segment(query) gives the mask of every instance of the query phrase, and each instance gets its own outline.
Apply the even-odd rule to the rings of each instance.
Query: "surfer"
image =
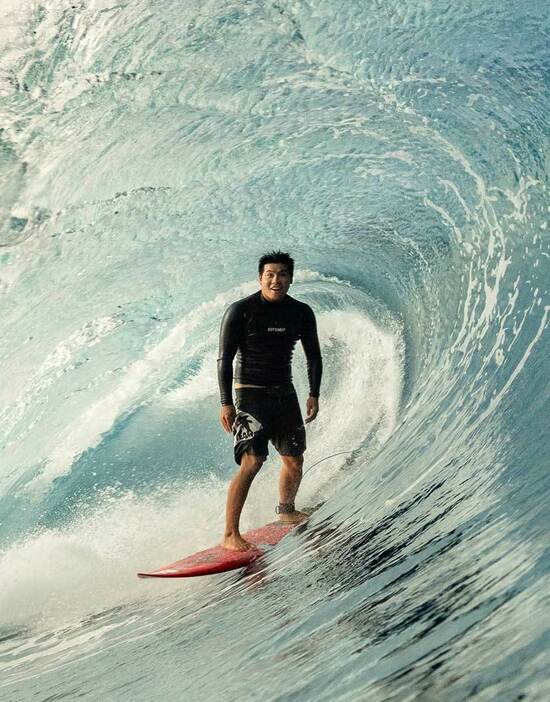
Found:
[[[240,535],[239,520],[251,483],[268,455],[268,440],[272,442],[281,457],[282,465],[279,480],[279,504],[276,509],[280,521],[294,523],[304,520],[308,515],[295,509],[295,499],[302,477],[303,455],[306,448],[305,427],[291,374],[292,355],[297,341],[301,340],[306,355],[309,385],[305,423],[313,421],[319,412],[319,394],[322,371],[322,361],[314,313],[308,305],[289,296],[288,291],[293,279],[294,262],[287,252],[275,251],[260,257],[258,268],[260,290],[230,305],[224,314],[221,325],[218,365],[218,377],[221,400],[220,420],[224,430],[234,435],[234,458],[239,467],[229,486],[226,509],[226,529],[221,545],[231,550],[245,550],[253,546]],[[236,404],[232,398],[233,360],[236,354],[237,358],[235,373]]]

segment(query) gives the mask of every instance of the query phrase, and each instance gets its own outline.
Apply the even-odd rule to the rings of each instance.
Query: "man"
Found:
[[[247,550],[253,546],[240,535],[239,520],[251,483],[268,455],[268,440],[272,442],[283,459],[279,481],[279,504],[276,510],[281,521],[296,523],[308,516],[295,509],[294,501],[302,476],[303,454],[306,447],[305,428],[291,374],[292,355],[297,340],[301,340],[307,359],[309,394],[306,405],[306,424],[316,418],[319,409],[318,402],[322,370],[322,362],[314,313],[310,307],[287,294],[293,278],[294,260],[286,253],[278,251],[261,256],[258,267],[260,291],[234,303],[226,310],[221,324],[218,372],[221,400],[220,421],[225,432],[233,432],[235,461],[240,467],[229,485],[226,512],[226,527],[221,546],[233,550]],[[237,357],[235,377],[236,408],[232,399],[233,360],[236,353]]]

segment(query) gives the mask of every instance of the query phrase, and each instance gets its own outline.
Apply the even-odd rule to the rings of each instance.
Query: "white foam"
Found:
[[[341,450],[351,450],[358,447],[372,431],[380,444],[387,440],[396,426],[402,390],[402,356],[400,335],[380,328],[359,310],[343,311],[332,310],[318,316],[320,335],[325,341],[323,352],[326,382],[320,401],[320,413],[308,431],[310,444],[314,447],[319,443],[321,455]],[[329,347],[335,345],[334,351]]]
[[[164,396],[163,401],[167,404],[173,406],[181,406],[189,403],[198,401],[217,393],[217,368],[216,364],[217,352],[210,352],[205,355],[198,371],[188,379],[184,385],[171,391]]]
[[[2,594],[2,607],[0,611],[0,625],[24,624],[32,627],[57,626],[80,620],[88,614],[95,613],[144,597],[151,589],[136,577],[137,570],[162,566],[183,556],[219,541],[223,528],[222,516],[224,503],[225,485],[222,481],[211,481],[200,485],[191,485],[167,498],[166,494],[139,498],[130,492],[116,498],[107,496],[95,509],[62,528],[45,530],[14,545],[0,556],[0,590]]]
[[[228,479],[211,478],[202,482],[170,490],[166,488],[148,497],[139,497],[130,491],[121,496],[105,495],[94,508],[64,527],[44,530],[13,545],[0,556],[0,591],[2,595],[0,614],[0,626],[24,625],[33,629],[54,629],[79,622],[89,615],[103,612],[117,606],[153,597],[182,585],[176,581],[138,580],[136,572],[159,568],[192,553],[217,544],[222,539]],[[241,532],[276,519],[273,509],[277,502],[278,471],[273,469],[277,462],[273,457],[264,467],[253,483],[241,517]],[[305,504],[322,481],[306,479],[300,494]],[[194,579],[185,583],[186,590],[208,586],[208,579]],[[328,482],[331,476],[327,473],[323,479]]]

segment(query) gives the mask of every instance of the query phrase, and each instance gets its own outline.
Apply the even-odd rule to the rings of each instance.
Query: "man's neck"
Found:
[[[270,300],[264,296],[261,290],[260,291],[260,299],[265,302],[270,304],[274,304],[275,305],[283,303],[287,298],[287,293],[279,300]]]

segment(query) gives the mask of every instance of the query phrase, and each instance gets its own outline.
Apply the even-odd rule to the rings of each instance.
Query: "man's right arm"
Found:
[[[226,311],[222,319],[219,341],[219,352],[217,361],[218,381],[222,408],[221,415],[222,427],[229,432],[235,415],[232,396],[233,366],[233,361],[239,345],[242,326],[242,318],[237,306],[234,302]]]

